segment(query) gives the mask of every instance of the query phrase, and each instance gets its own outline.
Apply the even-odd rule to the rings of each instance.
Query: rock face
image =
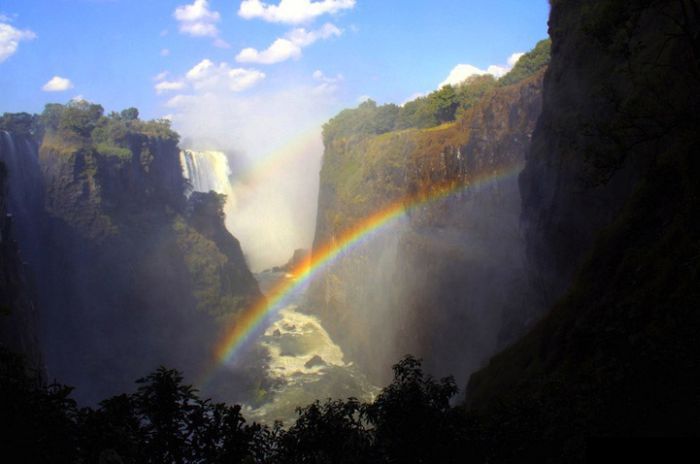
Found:
[[[488,367],[472,376],[466,401],[471,410],[492,418],[502,435],[521,438],[526,443],[545,438],[561,456],[579,453],[585,436],[616,435],[688,435],[699,431],[700,403],[696,392],[700,381],[699,259],[700,229],[698,222],[700,165],[695,151],[700,141],[700,70],[699,13],[696,2],[587,2],[553,1],[550,22],[552,59],[544,81],[543,108],[520,181],[523,200],[523,220],[531,274],[539,281],[547,302],[557,301],[547,316],[519,342],[492,359]]]
[[[362,135],[327,138],[321,175],[315,249],[339,239],[343,232],[369,215],[407,202],[408,212],[337,259],[309,289],[309,302],[348,356],[372,374],[376,382],[383,382],[391,364],[408,352],[425,357],[427,368],[437,374],[456,373],[461,381],[501,345],[508,342],[528,324],[527,317],[516,318],[509,312],[509,292],[527,287],[524,272],[524,251],[519,233],[520,202],[517,181],[540,109],[542,73],[521,82],[497,89],[453,123],[431,128],[394,131],[372,136]]]
[[[261,295],[256,282],[248,269],[238,242],[224,227],[221,199],[216,193],[185,195],[186,186],[181,169],[176,135],[160,126],[136,120],[125,122],[114,117],[100,119],[90,138],[78,133],[85,125],[68,131],[65,112],[72,111],[80,117],[91,108],[65,106],[62,124],[46,125],[45,134],[38,134],[40,146],[34,176],[40,181],[31,187],[43,192],[38,207],[21,221],[23,227],[37,227],[37,233],[19,240],[21,248],[36,249],[28,263],[37,284],[41,344],[50,378],[75,386],[78,399],[89,402],[131,389],[133,381],[161,365],[178,366],[193,382],[210,359],[212,346],[225,322],[235,318],[241,310]],[[102,142],[95,134],[102,127],[122,126],[119,142]],[[27,157],[26,149],[19,148],[18,155]]]

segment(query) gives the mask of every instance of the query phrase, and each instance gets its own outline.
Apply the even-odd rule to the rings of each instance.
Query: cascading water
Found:
[[[258,421],[270,423],[275,420],[294,421],[296,407],[307,405],[317,399],[354,397],[368,401],[372,399],[378,390],[354,364],[345,362],[342,350],[333,341],[318,319],[302,312],[303,296],[300,291],[286,308],[282,308],[256,344],[268,354],[266,369],[270,387],[267,391],[255,393],[259,397],[248,402],[246,416]],[[212,191],[227,195],[226,216],[234,214],[235,199],[231,182],[231,172],[226,155],[218,151],[200,151],[184,150],[179,154],[184,177],[190,182],[193,191],[204,192]],[[264,293],[280,279],[291,278],[283,272],[266,271],[255,275]],[[260,363],[260,359],[251,359],[239,364]],[[226,226],[231,229],[229,219]]]
[[[230,181],[231,171],[226,154],[219,151],[200,151],[184,150],[180,152],[180,160],[184,176],[191,184],[193,191],[204,192],[214,191],[227,196],[227,205],[234,200],[233,192]]]
[[[41,179],[41,173],[38,160],[38,148],[35,141],[28,135],[18,135],[5,131],[0,131],[0,160],[5,166],[7,172],[8,198],[8,210],[13,216],[13,232],[22,250],[23,260],[31,261],[35,258],[40,241],[40,225],[37,221],[42,204],[43,189]]]

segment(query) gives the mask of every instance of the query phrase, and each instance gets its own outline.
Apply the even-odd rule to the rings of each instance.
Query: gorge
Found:
[[[700,8],[693,1],[551,1],[548,39],[541,41],[501,77],[479,74],[398,105],[366,100],[325,122],[314,238],[285,265],[251,272],[247,251],[236,238],[236,166],[227,151],[188,149],[167,120],[142,121],[134,108],[105,115],[102,106],[82,100],[47,105],[42,114],[6,113],[0,121],[0,360],[9,359],[4,347],[22,354],[38,385],[56,381],[77,387],[72,397],[87,409],[56,408],[72,438],[46,447],[71,462],[519,462],[536,458],[545,462],[585,462],[601,437],[696,437],[700,430],[699,255],[700,239],[697,145],[700,101]],[[0,372],[1,391],[24,398],[9,416],[30,430],[37,401],[14,383],[11,361]],[[158,426],[163,404],[175,431]],[[158,366],[172,366],[184,373],[180,377]],[[48,386],[37,397],[54,398]]]

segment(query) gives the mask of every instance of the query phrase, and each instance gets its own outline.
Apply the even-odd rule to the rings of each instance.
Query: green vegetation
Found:
[[[0,118],[0,131],[6,131],[11,132],[17,135],[35,135],[39,130],[39,116],[22,112],[24,113],[4,113]]]
[[[180,136],[171,129],[169,120],[140,121],[137,108],[128,108],[119,113],[113,112],[105,117],[103,106],[82,100],[74,100],[65,105],[57,104],[47,104],[42,114],[34,119],[38,120],[33,131],[49,134],[52,148],[58,148],[61,152],[70,151],[70,147],[94,148],[98,153],[104,156],[128,159],[131,155],[132,145],[138,145],[142,138],[156,138],[177,142]]]
[[[493,92],[496,87],[515,84],[537,73],[549,63],[551,40],[546,39],[539,42],[534,49],[522,56],[510,72],[498,80],[489,74],[472,76],[463,82],[456,85],[446,85],[435,91],[399,106],[392,104],[378,105],[372,100],[367,100],[354,109],[345,109],[325,124],[323,130],[324,141],[327,147],[334,140],[351,137],[363,137],[383,134],[388,132],[412,128],[429,128],[460,119],[483,98]]]
[[[519,82],[536,73],[541,69],[547,66],[550,62],[551,48],[551,39],[548,38],[540,41],[536,44],[535,48],[522,56],[510,71],[499,80],[499,85],[510,85]]]
[[[138,381],[135,393],[118,395],[100,402],[96,408],[80,408],[70,397],[71,388],[59,385],[46,386],[36,374],[27,372],[20,358],[0,348],[0,429],[5,454],[22,458],[22,462],[83,463],[251,463],[279,464],[288,463],[378,463],[464,462],[465,458],[475,457],[472,440],[484,441],[463,410],[449,406],[457,390],[453,378],[436,380],[424,374],[419,360],[409,356],[394,366],[394,381],[370,404],[355,399],[318,401],[299,409],[297,421],[286,430],[278,424],[268,426],[247,422],[241,413],[241,407],[201,399],[194,388],[183,384],[182,373],[162,367]]]
[[[327,147],[332,140],[351,137],[360,137],[383,134],[388,132],[412,128],[429,128],[453,121],[467,110],[475,105],[481,98],[495,88],[497,82],[493,76],[489,75],[473,76],[457,86],[447,85],[436,91],[424,97],[420,97],[400,107],[393,104],[379,106],[372,100],[365,101],[354,109],[345,109],[324,125],[323,135]]]
[[[230,313],[238,304],[232,305],[230,301],[226,301],[224,289],[225,285],[223,281],[226,277],[221,272],[228,262],[227,257],[221,252],[213,241],[205,237],[190,226],[181,218],[177,216],[173,225],[177,238],[178,247],[182,251],[187,269],[192,279],[193,293],[197,302],[197,310],[216,316]]]

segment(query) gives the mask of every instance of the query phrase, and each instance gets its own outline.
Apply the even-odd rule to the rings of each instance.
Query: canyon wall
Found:
[[[315,248],[336,241],[346,229],[375,213],[405,202],[406,213],[366,239],[333,263],[309,289],[309,305],[320,316],[349,357],[369,372],[377,382],[386,381],[390,366],[407,352],[425,358],[426,367],[435,374],[454,374],[465,383],[468,375],[499,347],[508,343],[535,319],[536,311],[520,315],[511,311],[513,298],[533,298],[524,270],[525,258],[522,238],[519,232],[520,204],[517,181],[540,109],[542,72],[517,83],[498,87],[453,121],[435,127],[389,130],[379,134],[352,133],[339,136],[333,120],[326,125],[325,150],[321,175]]]
[[[586,2],[562,0],[551,3],[552,59],[544,81],[543,108],[519,183],[523,197],[523,220],[530,273],[537,276],[553,305],[545,318],[521,340],[491,360],[488,366],[472,376],[466,399],[469,410],[486,418],[500,435],[509,437],[515,443],[510,458],[536,443],[548,442],[550,452],[564,462],[567,456],[580,456],[587,436],[687,436],[698,432],[700,405],[696,389],[700,382],[700,320],[699,250],[700,245],[698,163],[700,88],[700,43],[698,36],[700,17],[697,2],[679,1]]]
[[[102,116],[101,106],[79,101],[68,105],[49,105],[27,133],[5,132],[5,138],[12,142],[15,157],[32,159],[30,181],[12,184],[9,209],[16,212],[17,230],[29,231],[18,238],[20,250],[29,250],[28,266],[36,286],[39,313],[39,337],[49,377],[76,387],[79,400],[89,402],[131,389],[133,380],[164,364],[186,371],[188,380],[195,382],[213,357],[212,349],[223,326],[234,321],[239,313],[262,294],[247,266],[238,242],[224,227],[223,198],[214,192],[185,195],[187,185],[182,173],[177,135],[164,122],[145,122],[123,113]],[[17,167],[8,171],[8,177],[29,175]]]

